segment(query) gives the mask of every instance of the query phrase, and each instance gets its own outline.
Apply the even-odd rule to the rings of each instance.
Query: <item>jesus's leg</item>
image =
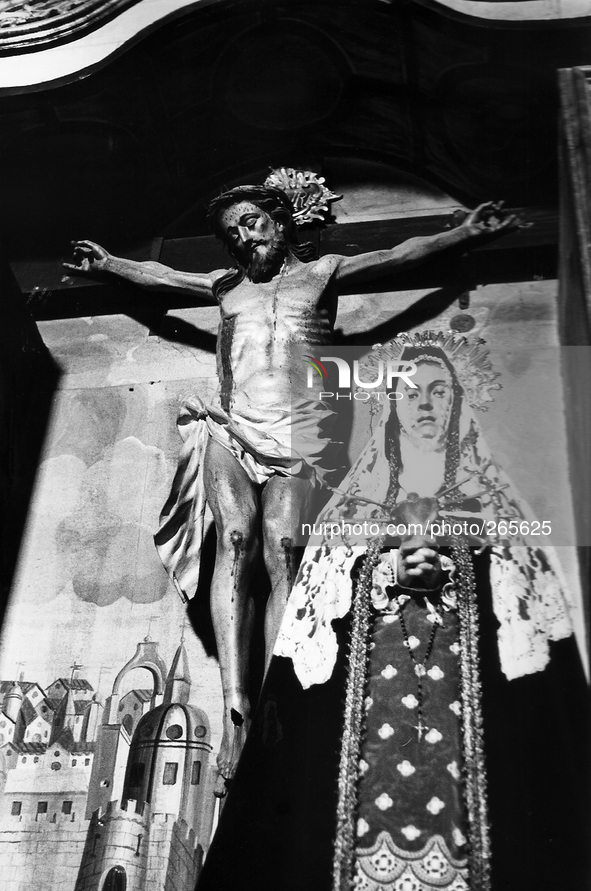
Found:
[[[216,563],[211,586],[211,612],[218,653],[224,701],[223,736],[217,762],[221,775],[228,780],[232,777],[250,724],[250,705],[247,692],[249,653],[254,607],[249,592],[249,574],[258,553],[258,512],[256,487],[232,454],[210,438],[207,448],[204,465],[206,497],[214,518],[217,535]]]
[[[294,581],[297,568],[293,543],[293,537],[313,493],[313,483],[308,479],[274,476],[266,483],[262,493],[264,562],[271,582],[271,591],[265,613],[265,673],[268,668],[287,602]]]

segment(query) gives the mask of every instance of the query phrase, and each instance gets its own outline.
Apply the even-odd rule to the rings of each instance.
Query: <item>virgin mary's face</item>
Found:
[[[424,362],[417,364],[417,370],[411,379],[416,385],[416,389],[410,387],[401,380],[397,389],[403,396],[396,401],[397,412],[401,428],[415,444],[430,451],[442,449],[445,444],[450,418],[453,400],[453,391],[452,378],[449,370],[439,364]]]

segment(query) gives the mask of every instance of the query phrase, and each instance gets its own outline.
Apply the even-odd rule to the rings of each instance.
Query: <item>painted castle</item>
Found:
[[[33,681],[0,682],[0,888],[10,891],[132,891],[189,891],[194,887],[213,831],[215,804],[213,793],[215,775],[208,718],[204,711],[190,704],[191,682],[185,645],[181,641],[168,672],[158,650],[158,644],[146,638],[117,676],[104,706],[88,681],[74,676],[79,666],[73,665],[70,679],[58,678],[45,690]],[[154,687],[121,693],[125,676],[138,667],[150,671]]]

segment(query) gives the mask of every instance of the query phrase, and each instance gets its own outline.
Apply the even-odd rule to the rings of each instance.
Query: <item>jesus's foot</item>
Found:
[[[220,775],[226,780],[231,780],[235,773],[238,761],[242,751],[250,725],[250,707],[248,702],[243,702],[240,708],[231,707],[224,710],[224,728],[221,746],[217,758],[217,764]]]

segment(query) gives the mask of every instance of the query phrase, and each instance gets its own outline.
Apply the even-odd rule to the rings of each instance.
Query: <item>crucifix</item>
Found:
[[[477,244],[485,236],[502,234],[519,223],[493,202],[481,205],[451,230],[411,238],[385,250],[371,250],[352,256],[331,253],[318,258],[314,245],[298,242],[296,224],[318,218],[320,209],[336,197],[314,173],[283,168],[271,174],[264,185],[240,186],[222,193],[209,207],[209,223],[215,235],[225,244],[235,266],[205,273],[179,271],[152,260],[140,262],[113,256],[90,240],[74,243],[74,261],[65,267],[72,273],[117,277],[155,292],[172,291],[218,305],[222,316],[217,345],[219,388],[213,403],[205,405],[198,395],[188,398],[182,408],[184,430],[187,435],[172,493],[162,514],[155,544],[176,588],[185,594],[196,587],[206,502],[213,516],[217,534],[217,552],[210,597],[224,699],[223,736],[217,761],[221,777],[231,780],[252,718],[248,692],[248,672],[254,607],[248,581],[260,551],[272,586],[265,613],[265,668],[269,664],[296,568],[291,536],[294,520],[302,516],[327,468],[322,463],[330,441],[319,429],[329,410],[321,403],[311,406],[306,417],[292,418],[293,346],[312,352],[333,341],[338,292],[407,270],[448,248]],[[295,460],[291,448],[291,425],[296,419],[317,432],[319,457],[312,463]]]

